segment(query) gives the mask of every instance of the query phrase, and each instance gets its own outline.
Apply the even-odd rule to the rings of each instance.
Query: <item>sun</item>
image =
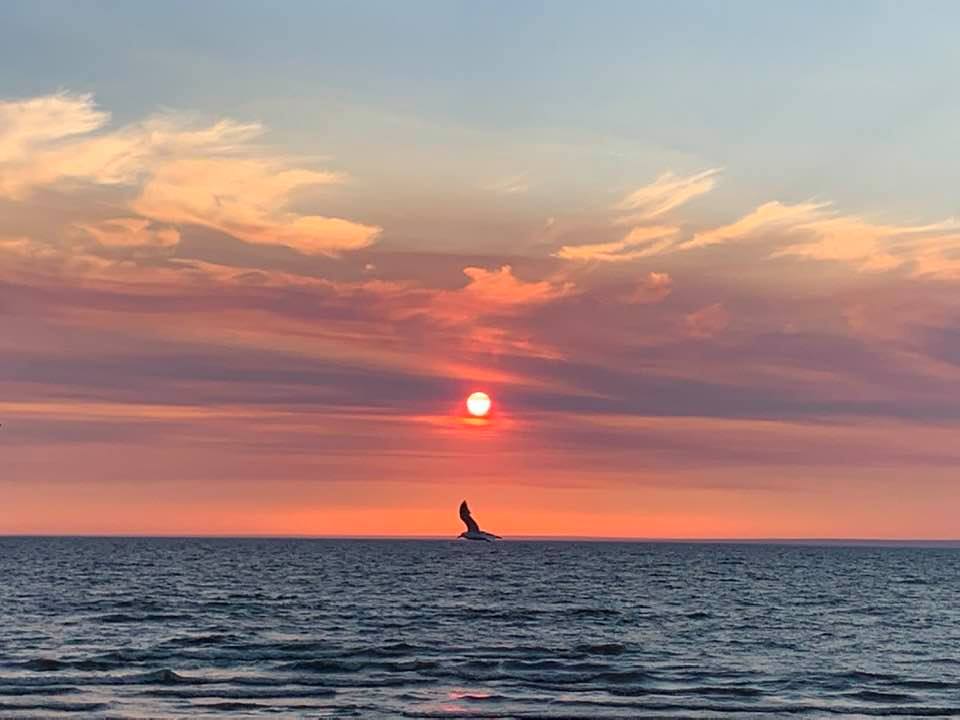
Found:
[[[470,415],[479,418],[487,416],[491,408],[491,399],[486,393],[477,391],[473,393],[467,398],[466,403],[467,409]]]

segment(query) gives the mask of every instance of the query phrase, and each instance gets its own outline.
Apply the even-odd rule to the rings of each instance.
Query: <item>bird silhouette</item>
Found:
[[[471,540],[490,542],[496,539],[501,539],[500,536],[480,530],[478,523],[472,517],[470,510],[465,499],[461,504],[459,510],[459,516],[466,526],[467,530],[459,535],[458,537]]]

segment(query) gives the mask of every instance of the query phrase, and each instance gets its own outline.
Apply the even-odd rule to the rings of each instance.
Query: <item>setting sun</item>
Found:
[[[473,416],[478,418],[487,416],[491,407],[491,399],[485,392],[474,392],[467,398],[466,403],[468,412]]]

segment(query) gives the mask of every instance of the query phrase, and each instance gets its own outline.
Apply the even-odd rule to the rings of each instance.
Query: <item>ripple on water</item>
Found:
[[[395,717],[584,718],[783,716],[938,717],[960,713],[955,627],[960,627],[960,550],[600,543],[504,543],[482,551],[453,542],[195,540],[2,538],[0,542],[0,617],[17,619],[0,625],[0,717],[180,717],[197,714],[225,717]]]

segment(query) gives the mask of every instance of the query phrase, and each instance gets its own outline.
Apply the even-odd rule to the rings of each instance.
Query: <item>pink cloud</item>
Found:
[[[710,338],[720,333],[728,327],[730,320],[730,315],[721,303],[715,303],[685,316],[685,327],[688,334],[693,337],[702,338]]]
[[[672,292],[672,277],[667,273],[649,272],[644,280],[639,283],[635,289],[621,298],[626,304],[649,304],[661,302]]]

